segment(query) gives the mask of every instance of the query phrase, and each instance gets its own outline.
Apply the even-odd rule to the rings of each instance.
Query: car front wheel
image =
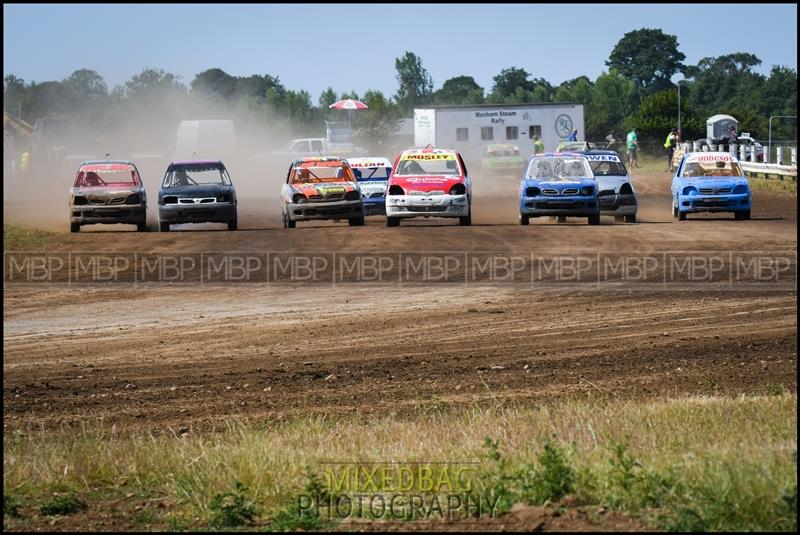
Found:
[[[389,227],[396,227],[400,225],[400,219],[396,217],[387,217],[386,223],[388,228]]]
[[[588,216],[588,224],[591,225],[599,225],[600,223],[600,215],[598,214],[594,214],[596,215],[592,215]]]
[[[519,220],[520,224],[521,225],[525,226],[529,225],[530,220],[529,216],[524,214],[520,214]]]
[[[162,232],[169,232],[170,230],[170,224],[168,223],[163,222],[159,222],[159,231]]]
[[[78,223],[70,223],[70,232],[72,233],[76,233],[80,231],[80,226],[82,226]]]

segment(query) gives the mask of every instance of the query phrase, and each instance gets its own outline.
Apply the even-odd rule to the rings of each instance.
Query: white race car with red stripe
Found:
[[[461,225],[471,225],[471,182],[461,155],[454,150],[434,148],[430,145],[422,149],[412,149],[404,151],[396,158],[388,184],[386,199],[387,226],[398,226],[401,218],[430,217],[458,218]]]

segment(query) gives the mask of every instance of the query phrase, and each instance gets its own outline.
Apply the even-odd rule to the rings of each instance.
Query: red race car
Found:
[[[428,217],[458,218],[460,225],[471,225],[471,182],[461,155],[454,150],[440,149],[428,146],[422,149],[411,149],[404,151],[396,158],[389,178],[386,199],[387,226],[398,226],[401,218]]]

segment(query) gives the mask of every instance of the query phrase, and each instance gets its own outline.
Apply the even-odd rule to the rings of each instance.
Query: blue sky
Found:
[[[605,62],[617,41],[628,31],[643,28],[658,28],[676,37],[689,65],[705,57],[744,51],[756,54],[763,62],[758,71],[767,74],[773,64],[797,68],[797,4],[534,5],[381,4],[171,5],[4,5],[4,75],[12,73],[28,81],[61,80],[79,67],[93,69],[104,77],[110,89],[149,66],[177,74],[187,86],[197,73],[216,66],[233,75],[274,74],[290,89],[307,89],[315,104],[321,91],[331,85],[337,92],[376,89],[391,97],[397,90],[394,60],[408,50],[420,55],[437,88],[452,76],[470,75],[489,92],[493,77],[503,68],[517,66],[555,85],[584,74],[594,79],[606,68]]]

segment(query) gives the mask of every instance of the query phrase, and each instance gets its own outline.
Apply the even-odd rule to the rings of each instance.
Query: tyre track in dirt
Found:
[[[4,291],[4,422],[6,430],[31,425],[71,425],[99,418],[124,426],[163,430],[168,426],[209,427],[239,415],[269,420],[312,414],[414,414],[447,406],[541,403],[574,395],[646,399],[687,394],[763,394],[779,385],[796,392],[796,286],[702,284],[640,285],[609,282],[589,285],[470,284],[386,285],[355,284],[310,286],[245,284],[241,285],[83,286],[6,284]],[[433,220],[413,221],[391,230],[375,219],[360,229],[327,223],[287,229],[159,233],[93,232],[67,235],[47,248],[56,252],[172,253],[195,252],[486,252],[558,255],[613,253],[637,255],[688,250],[708,252],[796,251],[796,208],[792,202],[766,195],[756,198],[753,221],[739,222],[711,216],[674,224],[671,220],[666,173],[637,176],[642,224],[617,224],[607,217],[598,228],[577,220],[564,225],[542,220],[526,228],[515,224],[514,199],[475,198],[475,226],[461,227]]]

